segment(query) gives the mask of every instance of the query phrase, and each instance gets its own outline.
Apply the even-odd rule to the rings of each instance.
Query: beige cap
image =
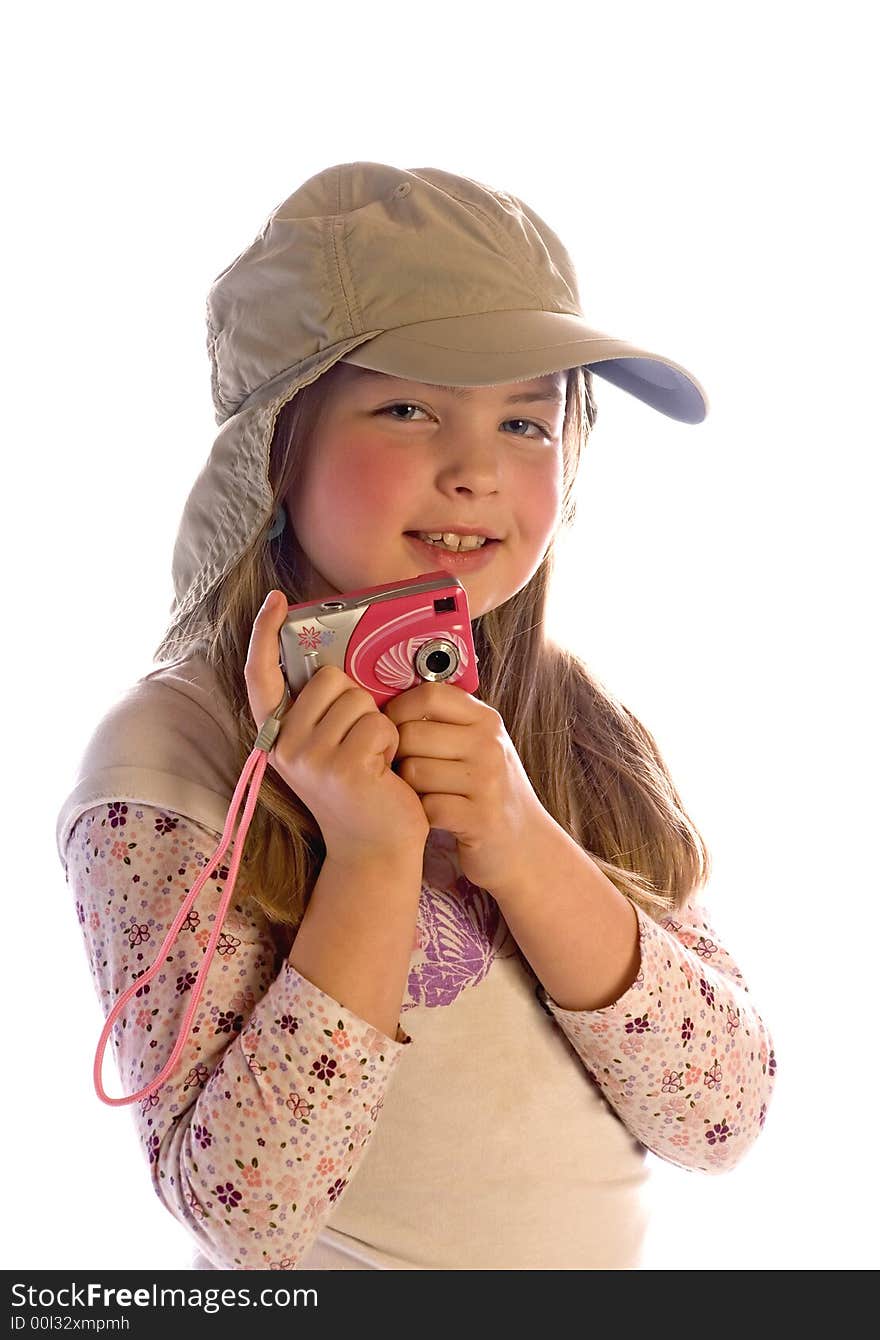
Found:
[[[402,169],[380,163],[356,162],[332,166],[314,175],[272,212],[254,241],[214,280],[206,303],[213,402],[221,430],[185,504],[173,555],[174,600],[168,634],[186,618],[250,544],[274,508],[268,475],[270,445],[278,411],[298,391],[340,360],[407,379],[461,385],[501,384],[581,365],[667,416],[688,423],[701,423],[709,409],[706,395],[694,376],[676,362],[593,328],[583,316],[573,264],[560,239],[527,204],[504,192],[436,168]]]

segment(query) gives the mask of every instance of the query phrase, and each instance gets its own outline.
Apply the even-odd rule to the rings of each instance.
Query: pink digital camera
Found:
[[[357,684],[367,689],[380,709],[390,699],[423,681],[445,681],[472,693],[478,688],[477,662],[465,589],[453,575],[441,570],[394,582],[349,592],[327,600],[290,606],[279,636],[282,670],[294,697],[323,664],[336,664]]]

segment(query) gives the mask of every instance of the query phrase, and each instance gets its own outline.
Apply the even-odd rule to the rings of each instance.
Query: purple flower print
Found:
[[[242,1193],[236,1190],[231,1182],[226,1181],[225,1186],[219,1183],[215,1188],[215,1193],[222,1204],[226,1206],[229,1210],[236,1208],[242,1199]]]
[[[347,1179],[337,1179],[328,1190],[328,1195],[332,1201],[336,1201],[347,1184]]]
[[[155,829],[158,834],[165,835],[173,831],[178,827],[179,821],[177,817],[162,813],[155,823]]]
[[[203,1063],[197,1063],[187,1074],[185,1078],[184,1091],[192,1087],[199,1085],[204,1085],[208,1077],[208,1067]]]
[[[284,1014],[279,1018],[274,1019],[276,1025],[294,1035],[299,1026],[299,1020],[295,1017],[288,1014]]]
[[[182,928],[194,932],[200,924],[200,919],[199,914],[195,909],[191,909],[188,914],[184,922]]]
[[[150,1136],[147,1142],[147,1150],[149,1157],[150,1164],[158,1160],[159,1140],[158,1136],[154,1131]]]
[[[189,971],[177,977],[176,988],[177,993],[181,994],[186,991],[190,990],[197,980],[197,973]]]
[[[715,1124],[710,1129],[705,1132],[705,1137],[711,1145],[725,1142],[732,1133],[726,1122],[726,1120]]]
[[[108,811],[108,817],[112,828],[124,826],[127,822],[126,816],[128,811],[128,806],[120,802],[109,804]]]
[[[635,1032],[640,1034],[649,1031],[650,1027],[647,1014],[643,1016],[638,1016],[633,1019],[628,1021],[625,1026],[625,1032],[630,1033]]]
[[[710,984],[702,977],[700,979],[700,987],[701,993],[710,1007],[714,1007],[714,990]]]
[[[214,1031],[215,1035],[221,1033],[240,1032],[243,1026],[243,1014],[236,1014],[232,1009],[221,1014],[218,1019],[217,1025]]]
[[[767,1108],[767,1104],[762,1102],[759,1113],[759,1126],[763,1129],[765,1123]]]
[[[329,1086],[332,1079],[336,1077],[338,1062],[334,1059],[329,1057],[325,1054],[321,1054],[320,1059],[313,1061],[310,1073],[314,1074],[318,1078],[324,1080],[325,1084]]]
[[[205,1218],[205,1212],[192,1191],[186,1191],[186,1201],[194,1217],[200,1220]]]
[[[722,1078],[722,1071],[716,1060],[712,1067],[704,1072],[704,1083],[710,1089],[720,1090]]]
[[[213,1137],[207,1127],[200,1125],[196,1125],[193,1130],[193,1136],[202,1148],[210,1146],[213,1142]]]
[[[137,924],[134,915],[130,919],[130,925],[125,929],[129,939],[130,946],[134,947],[144,942],[149,938],[150,932],[148,924]]]
[[[306,1118],[311,1109],[311,1105],[294,1090],[289,1095],[286,1101],[286,1105],[292,1112],[295,1118],[303,1120]]]
[[[673,1070],[667,1070],[663,1072],[662,1089],[663,1092],[679,1092],[683,1087],[681,1080],[682,1072],[677,1072]]]
[[[695,952],[701,957],[709,959],[717,951],[717,947],[711,940],[706,937],[701,936],[698,941],[695,947]]]
[[[775,1052],[771,1047],[768,1065],[768,1071],[771,1076],[775,1076],[776,1070],[776,1063]]]
[[[217,947],[217,952],[222,955],[230,955],[234,954],[241,943],[240,939],[224,932],[220,936]]]
[[[78,919],[81,925],[85,923],[85,910],[82,902],[78,901],[76,903],[76,910]]]
[[[150,993],[151,988],[149,983],[145,983],[139,987],[135,993],[135,997],[138,998]],[[142,969],[133,975],[133,980],[137,980],[144,975],[147,969]]]
[[[683,1043],[687,1043],[692,1038],[694,1027],[693,1020],[689,1017],[685,1017],[681,1026],[681,1035]]]

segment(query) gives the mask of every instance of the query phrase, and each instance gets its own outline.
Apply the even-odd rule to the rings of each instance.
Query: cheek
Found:
[[[338,533],[369,530],[379,524],[385,523],[405,507],[415,488],[414,471],[405,464],[400,453],[377,450],[374,443],[359,449],[358,444],[349,440],[345,453],[335,451],[332,463],[328,456],[326,469],[322,471],[320,489],[322,512]]]
[[[523,520],[536,537],[541,537],[552,531],[555,526],[561,505],[563,490],[563,478],[561,466],[558,462],[543,463],[541,468],[519,481],[519,497],[521,501]]]

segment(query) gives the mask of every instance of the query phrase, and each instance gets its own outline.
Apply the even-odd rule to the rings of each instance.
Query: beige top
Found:
[[[266,918],[233,899],[188,1049],[157,1098],[131,1107],[158,1196],[198,1243],[200,1267],[250,1268],[565,1269],[637,1267],[645,1228],[646,1147],[682,1166],[717,1172],[737,1162],[762,1127],[776,1064],[769,1038],[735,963],[695,908],[657,924],[638,909],[642,963],[638,978],[614,1005],[595,1011],[564,1011],[549,998],[520,953],[492,896],[463,878],[451,834],[432,829],[426,850],[417,928],[399,1039],[389,1038],[302,977],[275,951]],[[102,719],[85,750],[76,781],[57,817],[57,841],[105,1018],[115,997],[152,962],[177,908],[220,838],[237,778],[231,759],[231,723],[204,659],[195,657],[144,676]],[[188,981],[197,971],[222,883],[208,882],[196,904],[202,917],[180,931],[171,966],[115,1027],[116,1060],[125,1094],[160,1072],[180,1027]]]

